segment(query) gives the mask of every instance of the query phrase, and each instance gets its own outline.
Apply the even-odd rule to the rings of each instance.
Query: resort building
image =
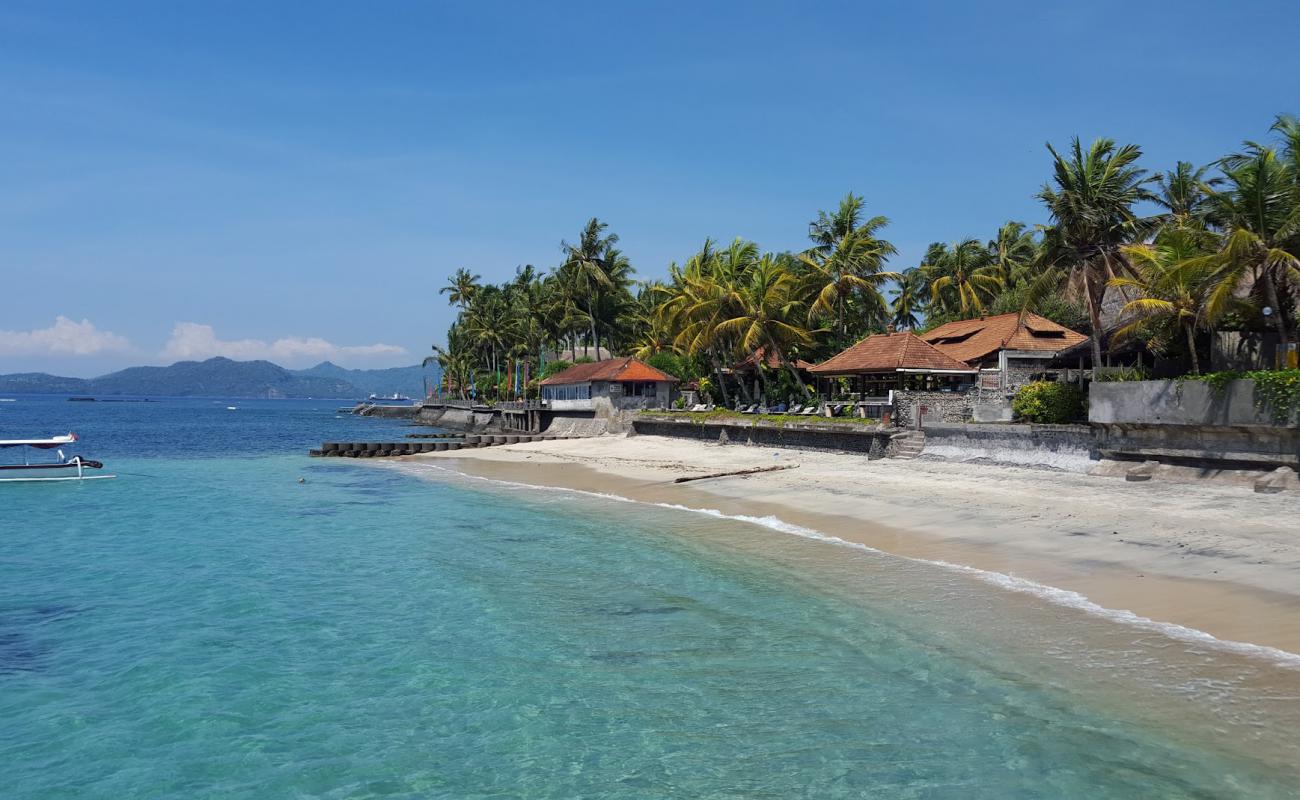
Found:
[[[633,357],[622,357],[587,363],[576,364],[540,382],[542,400],[547,407],[556,410],[630,410],[648,408],[667,408],[673,400],[679,380]]]
[[[819,393],[829,397],[841,392],[830,382],[835,379],[848,379],[847,394],[854,399],[885,398],[896,390],[935,391],[961,391],[970,388],[974,383],[979,370],[947,354],[910,332],[871,335],[826,361],[808,368],[817,379]]]
[[[723,373],[733,377],[740,385],[743,392],[753,397],[760,397],[762,393],[762,380],[759,374],[760,363],[769,371],[785,370],[785,366],[773,353],[769,353],[766,348],[759,348],[749,356],[729,369],[724,369]],[[809,371],[814,364],[801,359],[794,359],[791,364],[805,383],[811,383],[813,379]]]
[[[1058,353],[1087,340],[1086,336],[1035,314],[1008,313],[996,316],[950,322],[922,334],[921,338],[946,355],[980,370],[980,389],[1011,392],[1026,382],[1042,377],[1054,377],[1058,371],[1052,367],[1052,360]]]

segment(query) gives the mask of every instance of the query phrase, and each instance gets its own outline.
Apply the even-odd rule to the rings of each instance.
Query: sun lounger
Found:
[[[801,413],[803,409],[803,405],[795,405],[783,412],[788,415],[797,415]]]
[[[805,409],[801,414],[803,416],[815,415],[820,411],[819,406],[815,405],[808,405]]]

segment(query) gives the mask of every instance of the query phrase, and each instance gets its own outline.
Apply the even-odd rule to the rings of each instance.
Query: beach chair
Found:
[[[782,413],[789,415],[798,415],[802,413],[803,409],[803,405],[799,404],[791,407]]]
[[[757,413],[758,406],[754,404],[742,408],[740,413],[745,414],[753,414]]]
[[[803,416],[809,416],[817,414],[821,407],[817,404],[812,405],[808,405],[801,414]]]
[[[700,412],[706,410],[706,404],[695,404],[689,411],[693,413]]]

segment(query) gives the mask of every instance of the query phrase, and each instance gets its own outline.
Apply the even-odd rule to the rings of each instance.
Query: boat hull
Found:
[[[79,470],[76,464],[56,464],[0,465],[0,483],[74,481],[112,478],[117,476],[102,473],[98,467],[91,467],[83,464]]]

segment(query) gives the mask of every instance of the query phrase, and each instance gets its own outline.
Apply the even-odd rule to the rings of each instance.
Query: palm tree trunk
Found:
[[[1199,360],[1197,352],[1194,330],[1194,326],[1190,323],[1184,324],[1184,328],[1192,364],[1192,371],[1195,376],[1200,374]]]
[[[1095,379],[1097,368],[1102,366],[1101,343],[1102,330],[1099,303],[1094,297],[1092,291],[1086,290],[1089,319],[1092,327],[1091,345],[1093,360],[1093,374]]]
[[[798,385],[805,400],[811,399],[811,395],[794,366],[785,356],[781,349],[778,347],[769,338],[769,346],[778,359],[785,367]]]
[[[1283,360],[1281,366],[1286,367],[1286,357],[1290,341],[1283,312],[1279,305],[1279,299],[1271,270],[1265,269],[1262,274],[1266,295],[1269,305],[1273,310],[1272,317],[1279,336],[1279,351]]]

